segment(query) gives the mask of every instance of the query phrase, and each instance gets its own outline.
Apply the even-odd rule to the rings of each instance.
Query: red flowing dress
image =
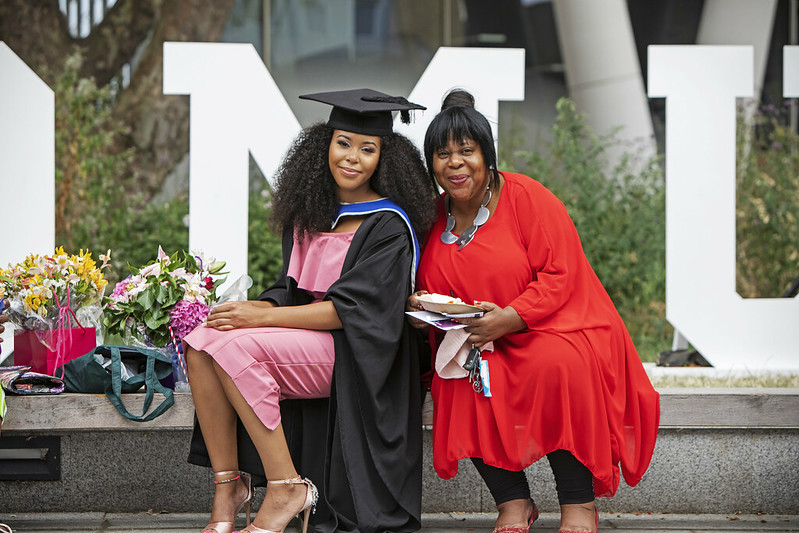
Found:
[[[583,253],[579,236],[563,204],[538,182],[524,175],[502,172],[505,181],[495,212],[466,247],[457,252],[457,245],[445,245],[438,238],[445,226],[446,214],[442,212],[427,241],[418,272],[418,289],[460,297],[464,302],[489,301],[502,307],[513,306],[528,327],[495,340],[493,352],[482,352],[489,365],[491,398],[475,392],[467,379],[444,379],[434,374],[431,389],[434,405],[433,445],[434,467],[440,477],[447,479],[456,475],[460,458],[479,457],[487,464],[510,470],[522,470],[551,451],[567,449],[592,472],[596,496],[615,495],[622,471],[627,485],[636,486],[649,465],[654,448],[659,420],[659,397],[650,382],[620,316]]]

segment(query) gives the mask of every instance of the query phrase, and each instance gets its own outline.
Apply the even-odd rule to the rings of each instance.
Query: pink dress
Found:
[[[291,398],[323,398],[329,396],[335,355],[333,338],[329,331],[321,331],[280,327],[246,328],[222,332],[215,329],[200,326],[184,337],[183,342],[196,350],[207,352],[233,380],[242,395],[266,427],[273,431],[280,422],[279,400]],[[320,233],[311,238],[306,237],[301,244],[295,239],[287,275],[298,281],[298,287],[311,293],[316,301],[321,301],[326,291],[338,278],[354,233]]]

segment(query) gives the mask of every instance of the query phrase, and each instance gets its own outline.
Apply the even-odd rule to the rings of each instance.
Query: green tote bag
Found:
[[[123,345],[100,345],[90,352],[63,365],[65,388],[66,392],[105,394],[121,415],[131,420],[144,422],[151,420],[162,414],[174,404],[174,391],[160,382],[170,376],[173,370],[170,356],[157,350]],[[122,394],[136,392],[145,386],[145,398],[141,415],[131,414],[123,403]],[[158,406],[148,413],[156,391],[165,397]],[[130,376],[124,379],[122,370],[123,364],[129,369],[133,369]],[[102,366],[103,359],[111,359],[107,369]]]

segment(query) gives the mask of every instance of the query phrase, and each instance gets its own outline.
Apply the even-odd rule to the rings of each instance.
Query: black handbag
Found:
[[[66,392],[105,394],[121,415],[131,420],[144,422],[151,420],[162,414],[174,404],[174,391],[160,382],[171,377],[173,370],[171,357],[157,350],[123,345],[100,345],[90,352],[62,365]],[[136,392],[145,386],[145,398],[141,415],[131,414],[123,403],[122,394]],[[146,414],[152,404],[156,391],[165,397],[150,413]],[[123,379],[123,364],[128,370],[128,377]],[[105,359],[110,359],[110,364],[104,367]]]

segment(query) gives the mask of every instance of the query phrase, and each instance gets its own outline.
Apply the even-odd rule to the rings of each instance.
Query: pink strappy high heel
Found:
[[[304,512],[302,528],[302,533],[307,533],[310,513],[315,511],[316,505],[318,498],[318,491],[315,485],[309,479],[299,477],[281,480],[268,481],[268,485],[292,485],[301,484],[306,485],[306,497],[303,506],[298,510],[296,514]],[[270,530],[259,528],[252,523],[238,533],[284,533],[287,524],[279,531]]]
[[[253,494],[250,476],[240,471],[222,471],[213,473],[215,478],[222,476],[227,477],[221,480],[215,479],[214,485],[231,483],[240,480],[246,485],[247,492],[243,500],[236,505],[236,510],[233,516],[233,521],[229,522],[209,522],[202,531],[202,533],[233,533],[235,526],[235,520],[242,508],[246,505],[247,522],[249,523],[251,510],[250,506]],[[234,476],[229,478],[226,476]]]

